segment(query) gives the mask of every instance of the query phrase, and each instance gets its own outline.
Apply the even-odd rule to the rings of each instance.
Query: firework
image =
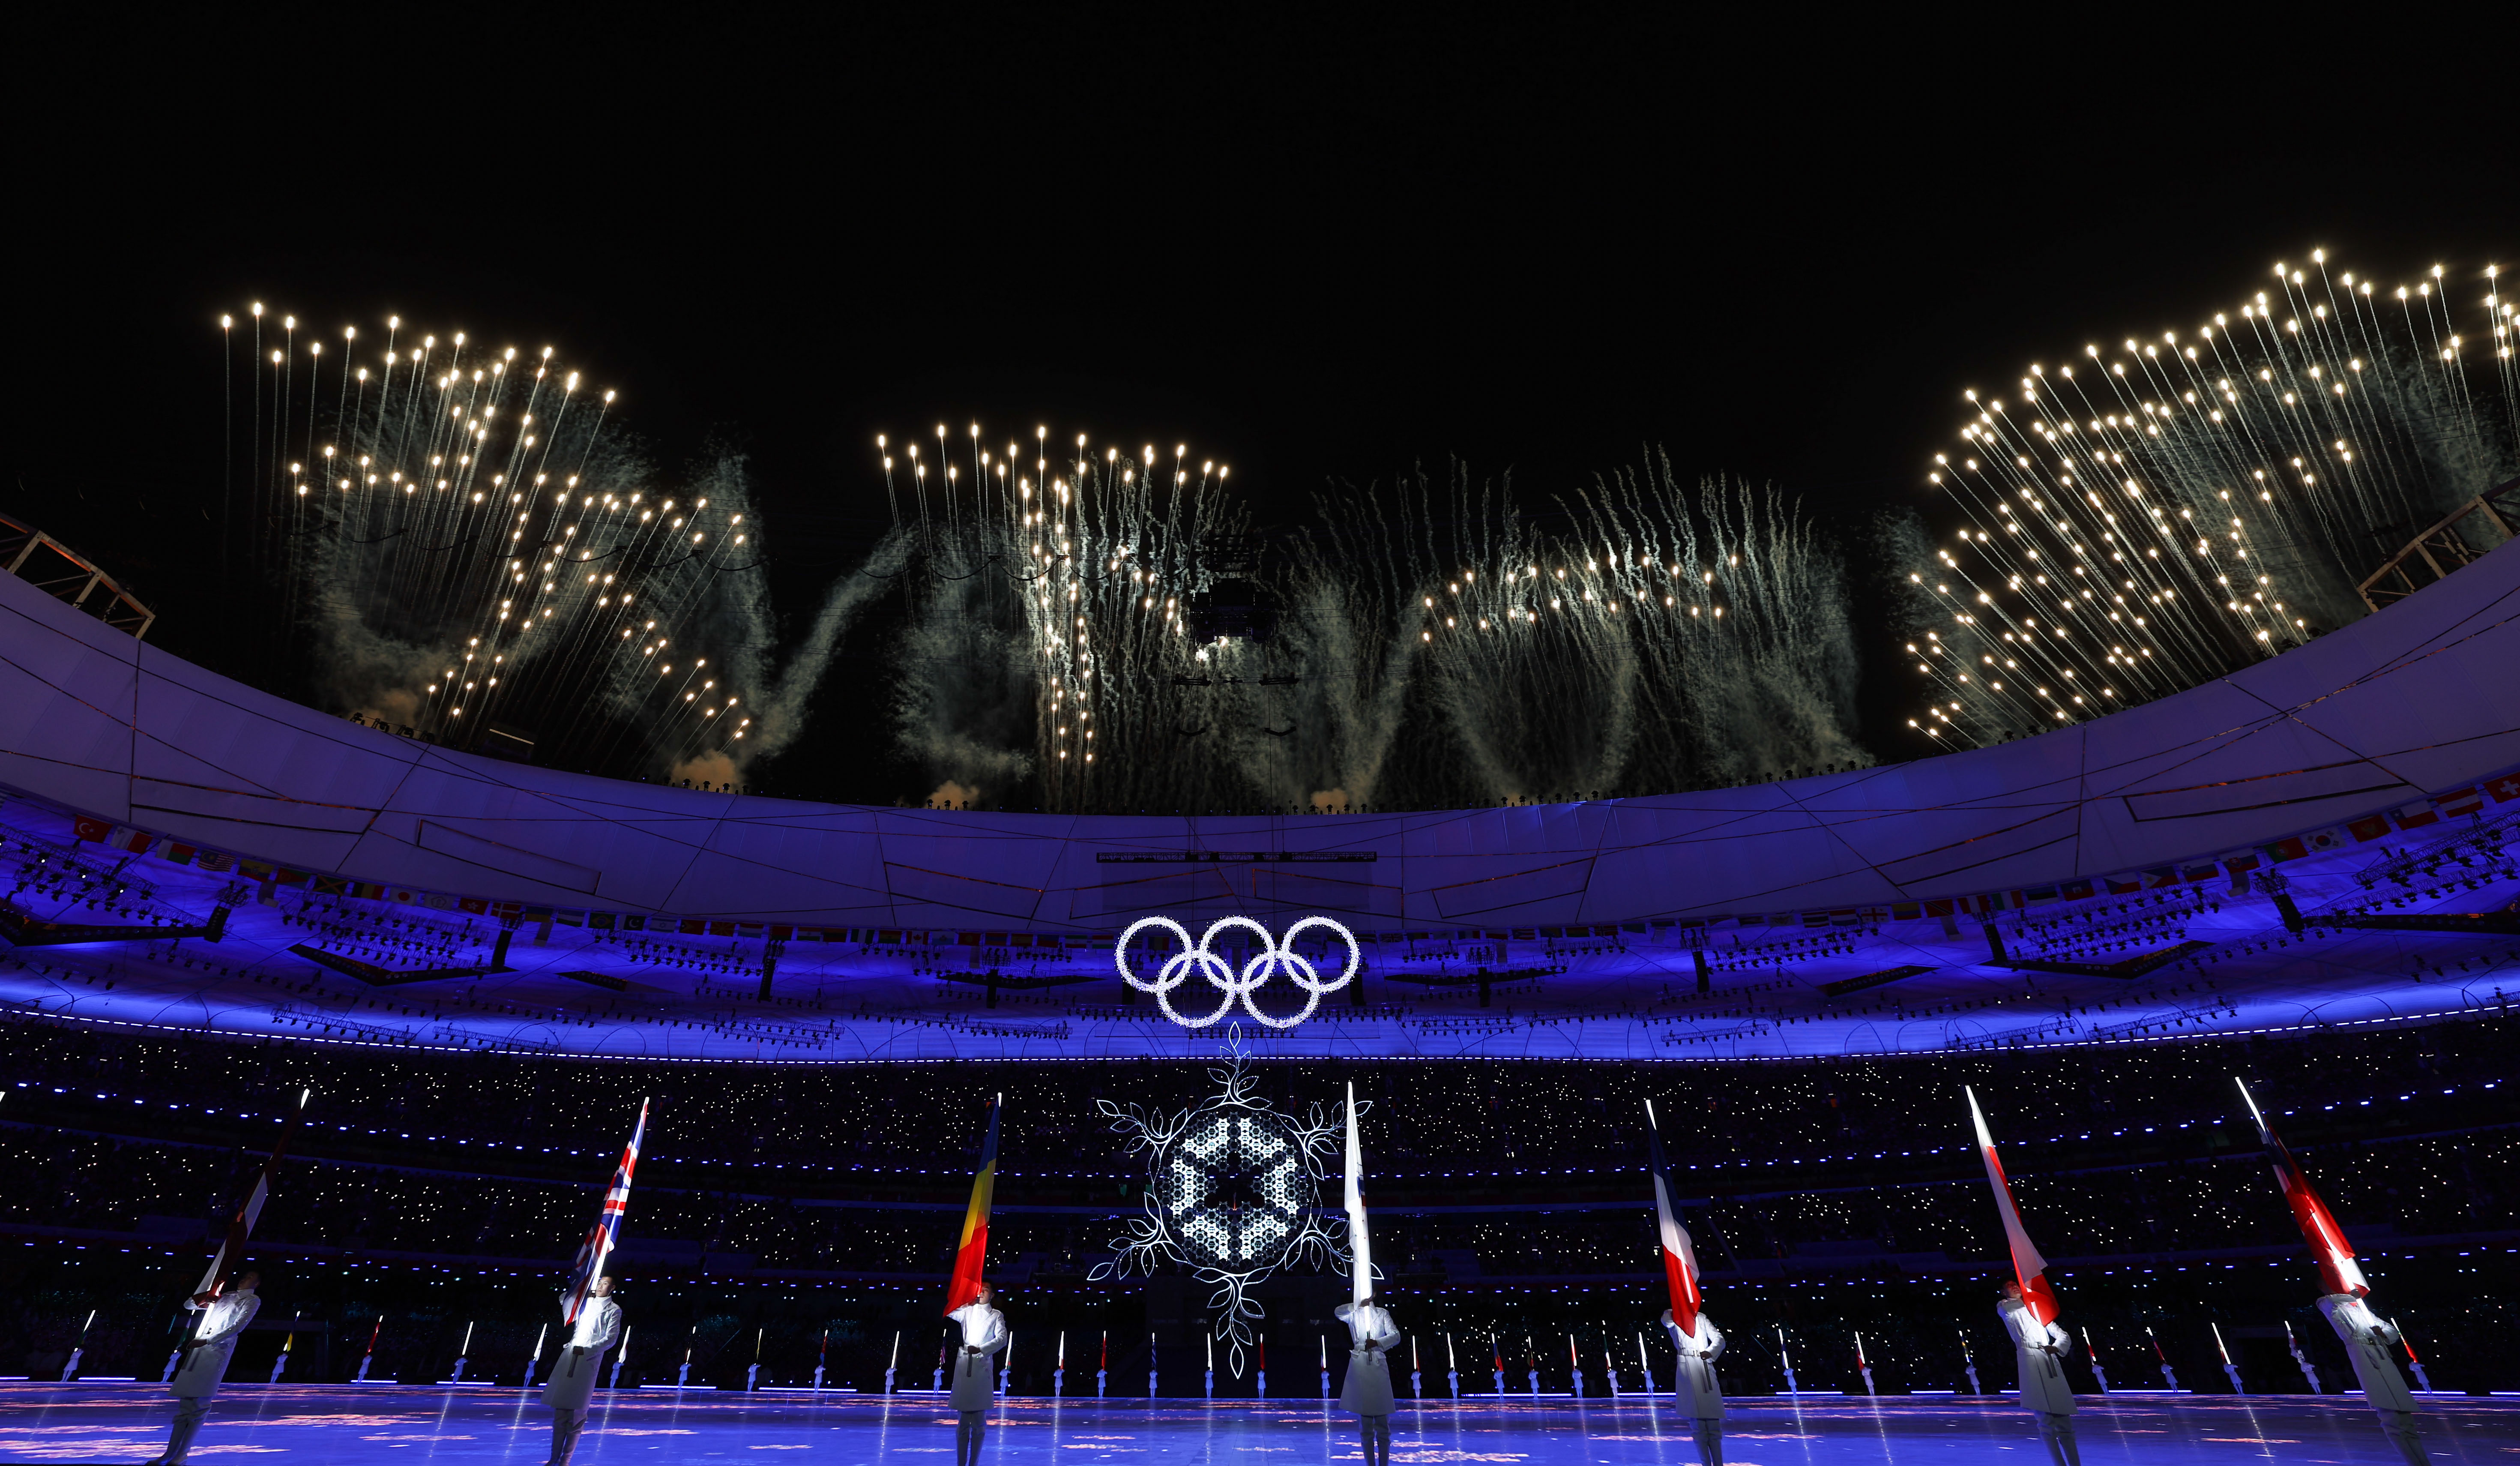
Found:
[[[230,346],[247,352],[251,381],[229,491],[242,474],[248,571],[277,584],[320,697],[364,719],[460,747],[727,781],[763,743],[765,688],[785,710],[770,744],[791,733],[801,696],[768,674],[769,625],[758,575],[763,533],[737,458],[722,456],[677,489],[610,424],[616,393],[591,388],[548,346],[533,354],[407,330],[397,317],[369,339],[346,327],[332,346],[255,304],[244,328],[223,317]],[[836,633],[829,607],[792,671],[818,672]]]
[[[2454,286],[2442,266],[2413,286],[2394,289],[2329,269],[2322,251],[2304,268],[2275,267],[2275,286],[2192,331],[2084,348],[2082,361],[2032,365],[2009,393],[1964,393],[1973,414],[1927,481],[1950,493],[1970,520],[1950,546],[1913,542],[1907,552],[1918,636],[1907,646],[1934,700],[1911,724],[1946,743],[1985,741],[2056,726],[2194,685],[2365,615],[2364,581],[2394,551],[2511,478],[2520,431],[2520,383],[2512,351],[2513,306],[2498,297],[2495,269]],[[2495,535],[2489,516],[2475,516],[2451,532]]]
[[[1100,448],[1084,435],[1054,461],[1046,429],[999,453],[972,427],[967,447],[941,429],[936,448],[878,441],[903,533],[922,558],[902,651],[901,741],[939,780],[934,799],[955,804],[1030,779],[1049,807],[1075,810],[1243,808],[1343,810],[1399,803],[1508,802],[1739,781],[1868,758],[1849,734],[1854,669],[1840,567],[1781,496],[1728,483],[1683,484],[1660,458],[1558,501],[1546,530],[1500,485],[1418,478],[1321,496],[1318,520],[1261,547],[1213,461]]]
[[[896,712],[904,749],[930,768],[939,801],[961,804],[1031,779],[1049,808],[1175,808],[1225,795],[1226,786],[1199,762],[1200,683],[1213,681],[1227,649],[1192,633],[1193,602],[1214,583],[1214,547],[1244,532],[1245,521],[1225,495],[1230,467],[1147,445],[1132,453],[1080,435],[1054,451],[1047,429],[998,451],[973,424],[961,445],[940,426],[935,450],[878,438],[886,483],[916,573],[904,578],[911,619],[899,652],[903,679]]]

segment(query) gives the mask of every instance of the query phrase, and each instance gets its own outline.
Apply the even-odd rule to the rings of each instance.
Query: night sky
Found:
[[[1937,513],[1920,469],[1958,426],[1958,394],[2098,340],[2191,327],[2314,247],[2386,281],[2520,259],[2510,109],[2457,41],[2435,34],[2405,59],[2384,38],[2150,35],[2137,19],[1952,49],[1903,26],[1800,14],[1718,33],[1685,17],[1660,29],[1219,22],[1040,20],[1021,29],[963,17],[915,30],[858,15],[809,29],[694,32],[630,16],[551,30],[451,12],[386,34],[59,33],[22,53],[13,163],[17,294],[5,508],[86,549],[161,611],[153,641],[219,666],[259,613],[197,554],[218,487],[218,315],[256,298],[330,330],[385,316],[560,352],[622,394],[629,423],[672,463],[718,437],[748,449],[773,541],[781,612],[797,618],[884,523],[871,438],[952,424],[1166,443],[1228,462],[1265,523],[1302,519],[1317,489],[1459,456],[1537,499],[1662,443],[1682,471],[1771,480],[1805,496],[1866,574],[1863,527],[1883,504]],[[916,776],[880,767],[882,739],[836,704],[770,788],[888,801]],[[1871,747],[1902,758],[1906,687],[1874,657],[1865,705]],[[874,637],[856,638],[835,678],[878,679]]]

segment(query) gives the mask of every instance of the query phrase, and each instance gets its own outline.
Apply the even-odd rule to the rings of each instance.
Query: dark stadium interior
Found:
[[[2280,1331],[2288,1319],[2317,1361],[2336,1348],[2310,1306],[2309,1267],[2230,1081],[2248,1078],[2324,1190],[2440,1388],[2505,1388],[2520,1238],[2520,1107],[2508,1061],[2511,1022],[2498,1017],[2365,1035],[1932,1059],[1725,1066],[1480,1062],[1264,1063],[1259,1087],[1282,1107],[1330,1099],[1350,1080],[1366,1101],[1380,1254],[1394,1285],[1485,1374],[1500,1338],[1517,1387],[1525,1335],[1541,1339],[1539,1367],[1563,1389],[1562,1334],[1627,1351],[1660,1309],[1642,1165],[1642,1100],[1656,1101],[1714,1304],[1740,1340],[1740,1389],[1780,1389],[1772,1330],[1785,1326],[1803,1388],[1859,1389],[1850,1336],[1860,1329],[1883,1388],[1962,1388],[1963,1338],[1983,1358],[2002,1351],[1984,1304],[2003,1266],[2001,1234],[1966,1131],[1960,1085],[1973,1084],[2002,1134],[2020,1202],[2101,1361],[2122,1386],[2155,1377],[2154,1338],[2187,1385],[2220,1387],[2213,1322],[2247,1376],[2278,1389],[2295,1370]],[[695,1376],[740,1387],[757,1339],[767,1378],[802,1383],[827,1346],[832,1380],[877,1390],[897,1330],[907,1374],[922,1363],[976,1145],[974,1095],[1008,1096],[992,1255],[1033,1339],[1064,1329],[1071,1353],[1108,1330],[1114,1378],[1142,1378],[1150,1329],[1167,1371],[1195,1372],[1206,1301],[1178,1277],[1125,1290],[1088,1277],[1146,1184],[1094,1104],[1180,1105],[1212,1086],[1200,1066],[1157,1063],[780,1068],[572,1064],[506,1056],[405,1056],[354,1067],[298,1047],[164,1041],[22,1026],[8,1034],[0,1117],[8,1297],[0,1359],[36,1378],[60,1368],[79,1318],[100,1308],[84,1370],[148,1376],[170,1345],[162,1275],[206,1233],[261,1161],[255,1145],[303,1086],[316,1094],[254,1243],[270,1301],[236,1369],[250,1377],[303,1313],[298,1371],[346,1379],[379,1314],[378,1377],[440,1379],[472,1327],[471,1376],[518,1375],[548,1313],[556,1248],[583,1223],[610,1131],[647,1096],[658,1106],[619,1260],[638,1378],[664,1379],[690,1349]],[[1314,1354],[1340,1278],[1291,1274],[1261,1292],[1278,1356]],[[1047,1391],[1051,1354],[1027,1348],[1012,1361],[1014,1389]]]

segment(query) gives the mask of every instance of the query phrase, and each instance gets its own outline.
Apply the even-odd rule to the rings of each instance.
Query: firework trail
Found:
[[[1202,552],[1245,533],[1247,523],[1223,490],[1231,470],[1208,460],[1193,467],[1183,444],[1166,460],[1151,444],[1133,455],[1080,436],[1054,455],[1043,428],[1032,444],[989,448],[973,424],[960,463],[950,435],[940,426],[934,451],[877,440],[913,573],[904,577],[911,623],[899,646],[898,742],[937,782],[931,802],[958,803],[1003,797],[1028,780],[1045,807],[1066,810],[1210,807],[1241,798],[1230,761],[1216,756],[1214,690],[1245,658],[1236,646],[1194,640],[1189,631],[1193,600],[1215,583]]]
[[[274,334],[257,304],[245,334],[252,381],[232,475],[241,470],[248,571],[281,592],[289,639],[301,635],[317,697],[341,710],[458,747],[724,782],[796,734],[804,699],[865,593],[849,580],[835,586],[805,645],[777,675],[762,577],[762,531],[739,456],[719,452],[680,489],[664,485],[651,462],[609,421],[616,393],[593,393],[545,347],[536,355],[479,347],[461,333],[408,343],[398,317],[374,341],[347,327],[331,353],[285,316]]]
[[[1574,798],[1756,779],[1868,758],[1850,735],[1855,672],[1841,567],[1780,495],[1730,483],[1683,484],[1661,457],[1557,501],[1548,530],[1517,507],[1508,484],[1475,482],[1464,471],[1321,495],[1317,520],[1283,536],[1278,563],[1264,566],[1220,468],[1077,444],[1055,463],[1039,431],[1032,448],[971,449],[968,467],[906,448],[885,455],[887,481],[921,566],[901,653],[900,742],[937,780],[932,802],[958,803],[1033,781],[1048,808],[1323,810]],[[1238,599],[1266,603],[1257,622],[1232,625],[1218,609]]]
[[[1714,481],[1687,486],[1659,452],[1639,469],[1619,471],[1559,499],[1549,529],[1515,506],[1508,484],[1475,483],[1459,468],[1440,491],[1421,475],[1387,497],[1352,494],[1323,504],[1327,543],[1305,565],[1315,581],[1343,573],[1360,582],[1344,618],[1382,628],[1415,656],[1405,671],[1387,649],[1380,660],[1375,713],[1358,747],[1408,752],[1395,767],[1415,802],[1562,800],[1778,777],[1795,770],[1870,761],[1851,734],[1856,674],[1841,566],[1777,492]],[[1322,673],[1334,686],[1368,666],[1362,660]]]
[[[2032,366],[2009,394],[1965,394],[1975,414],[1927,479],[1958,500],[1971,521],[1951,546],[1933,546],[1908,527],[1890,536],[1905,561],[1916,670],[1933,684],[1933,702],[1910,724],[1951,745],[1995,740],[2070,722],[2208,680],[2368,613],[2364,582],[2398,548],[2513,478],[2520,434],[2520,385],[2512,345],[2514,307],[2498,296],[2495,270],[2454,288],[2441,266],[2413,287],[2385,290],[2349,272],[2331,276],[2322,251],[2307,269],[2277,266],[2275,286],[2191,333],[2085,348],[2083,362]],[[2461,334],[2462,295],[2481,294],[2483,335]],[[2452,532],[2500,539],[2492,515],[2472,515]]]

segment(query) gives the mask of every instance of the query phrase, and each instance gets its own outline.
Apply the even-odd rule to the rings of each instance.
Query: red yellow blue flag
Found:
[[[974,1183],[963,1227],[944,1310],[947,1314],[976,1300],[983,1278],[989,1218],[999,1145],[999,1120],[1004,1096],[998,1095],[989,1102],[986,1133]]]

